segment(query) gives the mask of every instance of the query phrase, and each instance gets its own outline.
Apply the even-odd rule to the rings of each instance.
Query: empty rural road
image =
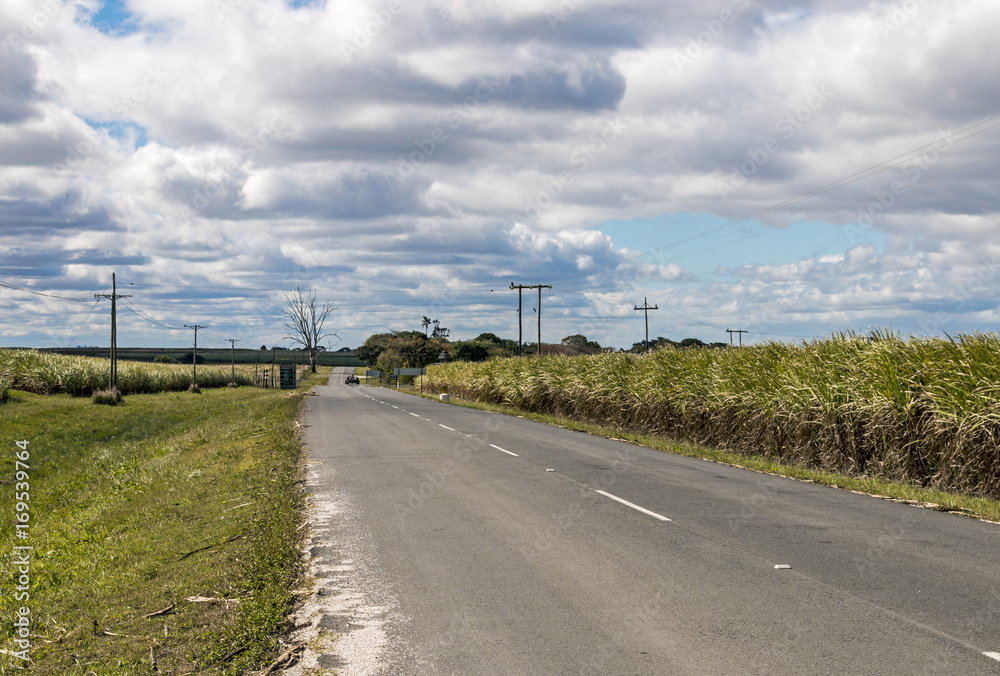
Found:
[[[314,618],[327,640],[302,664],[337,668],[340,674],[591,674],[595,675],[744,674],[1000,674],[1000,526],[662,452],[520,419],[456,407],[379,388],[347,387],[338,373],[309,402],[304,439],[311,452],[309,488],[314,524],[311,547],[321,592]]]

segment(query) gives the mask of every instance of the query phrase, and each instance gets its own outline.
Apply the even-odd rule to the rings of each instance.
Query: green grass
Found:
[[[302,493],[297,472],[300,447],[293,422],[302,399],[285,391],[222,387],[196,396],[185,392],[129,396],[120,406],[94,406],[89,399],[11,392],[11,401],[0,408],[3,433],[0,444],[5,460],[0,538],[11,546],[24,543],[14,538],[14,441],[28,439],[30,455],[30,541],[35,553],[31,566],[32,672],[42,674],[151,674],[151,648],[160,673],[243,673],[264,667],[277,652],[298,571],[296,557]],[[7,587],[0,596],[5,650],[12,650],[14,601],[12,556],[0,558],[0,577]],[[14,673],[16,660],[5,654],[0,660],[0,673]],[[195,596],[229,599],[214,603],[189,602]],[[301,390],[326,379],[322,375],[302,384]],[[148,618],[142,616],[173,606],[169,613]]]
[[[515,416],[576,431],[614,439],[619,439],[657,450],[711,461],[751,470],[815,483],[940,510],[957,512],[970,517],[1000,522],[1000,501],[982,497],[970,496],[884,480],[874,477],[858,478],[839,473],[778,462],[764,455],[736,453],[700,445],[673,441],[659,436],[637,433],[591,423],[582,422],[562,416],[537,413],[506,405],[457,399],[452,395],[448,404]],[[438,401],[437,395],[409,391],[410,394]]]

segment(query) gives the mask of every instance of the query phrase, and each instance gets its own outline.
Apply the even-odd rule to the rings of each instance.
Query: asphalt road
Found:
[[[325,593],[348,611],[323,620],[341,638],[319,664],[339,667],[341,674],[908,674],[1000,674],[1000,526],[833,489],[665,453],[516,418],[456,407],[379,388],[347,387],[337,373],[310,401],[305,437],[313,462],[310,491],[330,516],[313,554],[329,563]]]

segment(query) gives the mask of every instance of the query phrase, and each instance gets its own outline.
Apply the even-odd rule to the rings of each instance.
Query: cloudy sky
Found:
[[[272,344],[282,338],[282,293],[300,285],[339,305],[330,322],[344,346],[355,347],[374,331],[418,329],[425,314],[465,339],[484,331],[517,337],[517,284],[542,284],[543,342],[581,332],[605,345],[628,346],[644,337],[641,306],[648,297],[651,335],[725,342],[727,328],[748,330],[745,341],[791,341],[878,326],[918,335],[1000,330],[1000,40],[1000,4],[993,0],[625,0],[326,0],[3,0],[0,17],[0,346],[106,345],[111,304],[93,297],[109,291],[113,272],[126,299],[119,318],[119,345],[187,345],[193,334],[183,324],[206,324],[205,346]],[[537,292],[524,293],[525,335],[534,336]]]

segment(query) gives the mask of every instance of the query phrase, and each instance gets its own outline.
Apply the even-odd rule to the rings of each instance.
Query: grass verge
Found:
[[[0,673],[20,672],[12,620],[16,607],[30,608],[33,674],[240,674],[267,666],[277,653],[299,572],[297,556],[302,495],[298,474],[299,445],[294,424],[302,398],[287,391],[221,387],[196,396],[185,392],[130,396],[118,407],[94,406],[89,399],[11,392],[11,400],[0,409],[3,433],[0,448],[6,450],[0,537],[11,546],[32,545],[28,601],[15,601],[11,581],[16,579],[12,556],[0,559],[0,573],[6,588],[0,596],[0,613],[5,618]],[[14,539],[15,487],[14,463],[17,440],[29,441],[30,511],[29,540]],[[299,393],[326,380],[323,374],[302,381]]]
[[[504,414],[613,439],[619,439],[657,450],[727,464],[732,466],[820,484],[882,498],[1000,523],[1000,501],[974,496],[968,496],[870,477],[853,477],[834,472],[811,469],[777,462],[763,455],[745,455],[688,443],[680,443],[661,437],[631,432],[579,421],[560,416],[535,413],[508,406],[458,399],[453,394],[447,404]],[[407,391],[411,395],[439,401],[438,395]]]

